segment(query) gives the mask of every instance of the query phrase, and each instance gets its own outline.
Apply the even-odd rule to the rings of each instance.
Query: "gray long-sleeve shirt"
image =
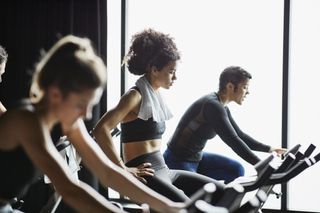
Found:
[[[180,120],[176,129],[173,135],[168,143],[168,147],[180,158],[187,161],[200,161],[202,156],[202,151],[208,140],[213,138],[217,135],[236,153],[245,160],[251,164],[256,164],[260,159],[251,150],[267,152],[270,150],[270,146],[264,144],[257,141],[248,135],[242,132],[232,117],[229,109],[221,104],[216,93],[211,93],[200,98],[189,107]]]

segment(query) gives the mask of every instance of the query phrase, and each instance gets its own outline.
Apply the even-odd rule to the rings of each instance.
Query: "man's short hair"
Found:
[[[251,74],[242,68],[238,66],[231,66],[226,68],[225,68],[220,75],[219,84],[219,91],[223,91],[229,82],[233,84],[236,88],[240,82],[241,83],[247,80],[252,78]]]

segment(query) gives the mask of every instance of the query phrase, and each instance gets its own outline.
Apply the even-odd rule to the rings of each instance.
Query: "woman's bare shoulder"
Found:
[[[139,99],[140,101],[141,97],[141,94],[138,90],[134,88],[130,88],[122,97],[123,98],[135,99]]]
[[[32,111],[24,109],[13,109],[8,111],[7,111],[3,114],[0,117],[0,138],[4,139],[2,142],[2,147],[6,147],[5,143],[11,146],[9,147],[13,147],[22,141],[23,138],[29,138],[30,135],[40,131],[39,119],[38,119],[36,114]]]

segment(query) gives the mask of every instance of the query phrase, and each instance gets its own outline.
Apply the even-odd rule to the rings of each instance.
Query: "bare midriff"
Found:
[[[123,151],[124,157],[123,155],[124,161],[125,162],[127,162],[141,155],[153,152],[158,151],[161,149],[161,139],[154,139],[156,140],[139,141],[127,143],[123,144]]]

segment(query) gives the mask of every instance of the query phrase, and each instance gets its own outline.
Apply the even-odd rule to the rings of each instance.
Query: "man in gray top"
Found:
[[[168,147],[164,154],[165,161],[169,168],[186,170],[196,172],[218,180],[223,180],[227,183],[244,174],[244,168],[239,162],[219,154],[202,152],[208,140],[213,138],[217,135],[237,154],[249,163],[253,165],[261,160],[251,150],[266,152],[270,152],[275,151],[279,154],[283,153],[286,149],[278,148],[273,148],[254,139],[242,131],[238,126],[232,117],[227,104],[233,102],[241,105],[248,92],[249,80],[252,78],[250,74],[242,68],[237,66],[232,66],[227,68],[220,74],[219,92],[213,92],[202,97],[197,100],[189,107],[180,120],[176,129],[168,144]]]

